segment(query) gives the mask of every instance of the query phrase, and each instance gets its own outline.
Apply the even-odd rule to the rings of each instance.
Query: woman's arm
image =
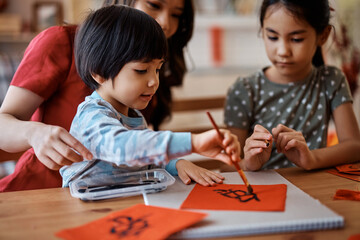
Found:
[[[34,93],[26,89],[14,86],[10,86],[0,109],[0,129],[1,133],[0,142],[0,148],[6,151],[11,152],[17,152],[24,151],[31,147],[28,137],[32,135],[32,131],[36,131],[37,123],[29,121],[32,115],[35,111],[40,105],[44,101],[41,97]]]
[[[90,152],[64,129],[60,127],[48,125],[38,122],[29,121],[32,115],[41,104],[43,102],[43,98],[32,92],[26,89],[14,86],[10,86],[0,109],[0,149],[9,152],[21,152],[33,147],[36,154],[40,161],[49,168],[55,170],[59,169],[62,165],[68,165],[74,162],[82,161],[82,156],[91,159],[92,157]],[[72,148],[79,152],[82,155],[79,155],[72,150]]]

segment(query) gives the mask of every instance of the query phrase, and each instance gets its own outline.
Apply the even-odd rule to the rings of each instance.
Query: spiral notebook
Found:
[[[193,226],[171,236],[174,239],[199,238],[203,238],[226,237],[265,234],[300,231],[321,230],[339,228],[344,227],[344,218],[331,210],[317,200],[313,198],[295,186],[280,175],[276,171],[268,170],[270,171],[250,172],[245,172],[250,183],[254,185],[263,184],[287,184],[287,192],[286,203],[284,212],[235,211],[197,210],[193,211],[204,212],[208,214],[206,218]],[[163,192],[152,194],[144,194],[144,200],[146,205],[160,206],[179,209],[182,203],[191,191],[195,184],[185,185],[177,178],[175,183]],[[231,184],[242,184],[238,174],[235,172],[230,173],[221,173],[226,179],[224,183]]]

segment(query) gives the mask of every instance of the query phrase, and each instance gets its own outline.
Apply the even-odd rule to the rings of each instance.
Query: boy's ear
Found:
[[[97,74],[93,73],[91,75],[94,80],[99,84],[102,85],[104,83],[106,79],[105,79],[101,76]]]
[[[327,40],[330,34],[332,27],[331,25],[328,25],[320,35],[318,41],[318,46],[322,46]]]

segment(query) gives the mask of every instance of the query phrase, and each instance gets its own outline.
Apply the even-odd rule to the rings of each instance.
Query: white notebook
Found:
[[[289,182],[275,171],[269,170],[270,171],[250,172],[246,172],[246,176],[252,185],[281,184],[287,184],[287,195],[285,208],[284,212],[239,211],[193,210],[199,212],[206,212],[208,215],[205,219],[189,228],[170,236],[174,239],[195,238],[226,237],[265,234],[287,232],[330,229],[339,228],[344,226],[344,218],[331,210]],[[193,188],[195,184],[187,185],[183,184],[177,177],[174,185],[169,186],[165,191],[153,194],[144,194],[144,200],[146,205],[158,206],[179,209],[181,205]],[[223,183],[230,184],[244,184],[236,171],[231,173],[221,173],[226,179]]]

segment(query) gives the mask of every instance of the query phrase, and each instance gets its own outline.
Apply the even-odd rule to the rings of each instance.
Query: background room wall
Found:
[[[175,102],[193,106],[192,101],[224,101],[228,87],[240,76],[245,76],[262,67],[269,64],[259,32],[258,11],[261,0],[193,0],[196,6],[195,25],[193,37],[189,44],[185,55],[189,71],[184,80],[183,86],[172,89]],[[67,23],[76,24],[80,23],[90,9],[98,9],[104,0],[0,0],[0,106],[9,84],[22,58],[24,51],[28,44],[37,33],[34,29],[34,7],[36,3],[58,3],[62,10],[62,20]],[[339,22],[344,23],[347,29],[347,37],[351,40],[352,48],[344,50],[336,47],[333,39],[328,40],[328,47],[324,53],[328,63],[341,67],[344,62],[341,53],[350,52],[360,48],[360,29],[357,25],[360,21],[360,0],[330,0],[331,6],[336,9],[333,19],[336,33],[341,34]],[[184,110],[173,113],[172,119],[162,125],[161,129],[179,130],[212,128],[210,123],[203,111]],[[223,127],[223,110],[221,106],[215,109],[211,109],[212,114],[218,124]],[[354,95],[354,108],[360,125],[360,92],[359,87]],[[0,177],[12,171],[14,163],[8,161],[5,165],[0,163]],[[360,63],[356,64],[357,70],[359,70]],[[7,6],[1,7],[5,1]],[[359,74],[356,80],[359,84]]]
[[[239,76],[248,74],[261,67],[269,64],[259,32],[258,11],[261,0],[195,0],[196,10],[194,35],[188,46],[186,53],[186,59],[189,71],[182,87],[173,89],[175,99],[200,97],[207,92],[209,96],[224,96],[228,87]],[[6,0],[7,5],[4,9],[0,9],[0,26],[2,25],[1,15],[6,14],[16,15],[21,21],[21,31],[10,34],[3,34],[0,27],[0,104],[8,85],[22,57],[24,50],[29,42],[36,34],[32,27],[34,20],[34,4],[40,2],[56,2],[62,4],[63,20],[68,23],[80,23],[90,9],[96,9],[101,6],[103,0],[49,0],[45,1],[35,0]],[[349,39],[351,39],[354,47],[360,48],[360,29],[356,26],[360,19],[360,4],[358,0],[330,0],[331,5],[337,10],[333,13],[335,22],[340,19],[347,27]],[[341,66],[341,61],[338,52],[330,50],[324,52],[328,62],[337,66]],[[334,40],[329,40],[329,49],[334,49]],[[360,105],[355,109],[360,120]],[[202,85],[202,93],[194,89]],[[336,32],[340,32],[338,25],[334,23]],[[217,120],[222,122],[221,118]]]

